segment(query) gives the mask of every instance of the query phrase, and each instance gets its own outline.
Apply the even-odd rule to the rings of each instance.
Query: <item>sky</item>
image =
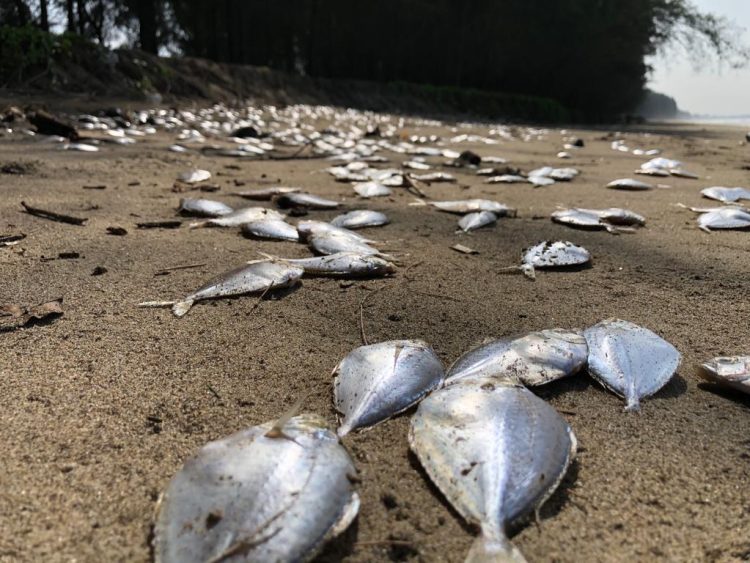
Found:
[[[686,55],[677,49],[666,56],[658,56],[649,62],[654,67],[649,86],[653,90],[669,95],[676,99],[680,109],[696,114],[709,115],[750,115],[750,63],[744,68],[737,70],[726,67],[722,68],[714,62],[696,68]],[[750,0],[693,0],[694,4],[703,11],[725,16],[732,22],[744,29],[742,37],[746,45],[750,45]]]

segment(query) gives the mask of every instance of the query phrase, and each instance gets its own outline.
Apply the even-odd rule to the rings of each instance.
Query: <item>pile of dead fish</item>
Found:
[[[140,303],[140,307],[171,307],[174,314],[179,317],[184,316],[196,301],[249,294],[265,295],[268,291],[296,286],[303,276],[327,276],[357,278],[379,277],[393,274],[396,268],[389,258],[374,246],[377,242],[350,230],[385,225],[389,222],[384,213],[366,210],[354,210],[338,216],[330,222],[303,220],[294,225],[287,222],[287,217],[275,209],[260,207],[233,208],[221,202],[211,200],[185,198],[180,201],[179,211],[184,214],[202,216],[207,218],[191,224],[191,228],[208,227],[240,227],[243,234],[252,238],[267,240],[305,242],[318,256],[306,258],[284,258],[266,255],[266,259],[250,261],[209,281],[183,298],[175,301],[151,301]],[[339,206],[337,202],[302,193],[296,188],[277,187],[245,192],[236,194],[249,199],[274,199],[281,208],[291,206],[318,209],[333,209]]]
[[[589,374],[606,388],[625,399],[627,411],[638,410],[642,399],[658,392],[672,377],[680,364],[680,352],[656,334],[629,321],[605,320],[581,332],[559,329],[545,330],[517,337],[489,341],[459,357],[447,371],[431,347],[422,341],[396,340],[362,346],[347,354],[334,369],[333,398],[341,422],[335,434],[317,415],[289,413],[282,418],[207,444],[175,475],[161,499],[154,541],[157,562],[223,561],[237,556],[254,561],[310,560],[327,540],[343,532],[358,514],[359,498],[353,487],[358,481],[355,464],[339,440],[350,432],[375,426],[419,403],[411,422],[408,442],[431,480],[466,522],[477,525],[481,533],[469,551],[467,561],[523,561],[523,557],[507,538],[508,528],[538,509],[561,482],[576,453],[576,438],[570,426],[551,406],[527,389],[573,375],[587,366]],[[746,385],[748,360],[718,359],[706,365],[707,374],[724,374],[744,360],[745,379],[736,383]]]

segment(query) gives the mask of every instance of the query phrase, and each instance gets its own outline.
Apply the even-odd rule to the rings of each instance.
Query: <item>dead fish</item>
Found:
[[[519,270],[527,277],[533,280],[536,276],[535,272],[536,268],[562,268],[587,264],[592,259],[589,251],[568,241],[543,241],[524,250],[522,254],[522,266],[506,268],[505,270]]]
[[[302,268],[289,264],[266,260],[250,262],[250,263],[225,273],[210,281],[179,301],[161,301],[140,303],[139,307],[171,307],[175,316],[182,317],[187,313],[196,301],[224,297],[264,292],[273,289],[293,286],[298,283],[304,272]]]
[[[617,208],[612,208],[600,210],[592,209],[573,208],[571,209],[564,209],[553,212],[551,216],[552,221],[558,223],[580,228],[604,229],[613,234],[618,234],[624,231],[633,231],[630,229],[621,227],[637,226],[641,226],[645,224],[645,218],[638,214],[629,210]]]
[[[182,173],[178,176],[178,180],[184,183],[191,184],[202,182],[210,179],[212,175],[209,171],[200,169],[193,169]]]
[[[313,209],[334,209],[339,207],[340,203],[336,201],[326,199],[312,194],[300,192],[283,194],[275,200],[277,205],[282,208],[290,208],[299,207]]]
[[[665,177],[670,176],[670,172],[662,168],[652,167],[646,167],[642,166],[642,167],[634,171],[635,174],[644,175],[654,176],[659,177]]]
[[[669,170],[670,175],[678,177],[689,179],[699,179],[699,176],[696,174],[681,168],[674,168]]]
[[[62,146],[63,150],[70,150],[82,152],[97,152],[101,149],[93,144],[82,143],[78,143],[69,143]]]
[[[626,178],[624,179],[617,179],[611,182],[606,185],[607,188],[625,190],[640,191],[653,189],[655,186],[651,184],[633,179]]]
[[[434,173],[429,173],[417,175],[413,175],[413,179],[414,178],[420,181],[431,183],[437,183],[441,182],[450,183],[455,183],[456,179],[453,175],[442,172],[432,172]]]
[[[325,233],[313,235],[307,241],[309,245],[317,254],[328,255],[340,253],[353,253],[365,255],[377,255],[388,258],[389,257],[367,243],[356,239],[346,234],[335,232],[329,232]]]
[[[154,532],[154,554],[156,563],[198,563],[231,561],[310,561],[327,540],[343,532],[357,516],[360,500],[353,487],[357,474],[353,461],[337,437],[317,415],[304,414],[253,427],[207,444],[188,460],[170,482],[160,501]]]
[[[297,187],[286,187],[276,186],[274,187],[262,188],[231,193],[231,195],[253,200],[270,200],[277,196],[293,193],[297,193],[301,192],[301,188]]]
[[[352,430],[377,424],[405,410],[419,401],[428,393],[440,385],[445,375],[444,368],[432,348],[424,342],[417,340],[395,340],[359,347],[348,354],[334,369],[334,400],[336,408],[344,417],[338,431],[339,436],[344,436]]]
[[[740,187],[735,187],[731,188],[725,187],[708,187],[700,191],[702,195],[707,198],[717,200],[726,203],[733,203],[742,200],[750,200],[750,190]]]
[[[699,228],[707,232],[711,232],[711,230],[742,229],[750,228],[750,212],[741,208],[733,207],[716,209],[700,215],[697,220]]]
[[[498,218],[493,212],[487,211],[481,211],[479,212],[471,213],[464,216],[459,220],[458,225],[461,230],[465,232],[470,232],[492,224],[496,222]]]
[[[202,221],[191,223],[188,228],[219,227],[236,227],[250,222],[270,219],[283,220],[283,216],[275,210],[261,207],[250,207],[236,210],[228,214],[218,217]]]
[[[302,240],[307,240],[312,237],[329,233],[335,233],[340,235],[349,237],[356,241],[367,243],[375,243],[376,241],[367,238],[357,233],[346,228],[340,227],[327,222],[310,220],[298,222],[297,229]]]
[[[348,229],[355,229],[382,226],[386,225],[390,222],[386,214],[377,211],[369,210],[354,210],[338,216],[330,221],[331,225]]]
[[[484,182],[490,184],[501,183],[523,183],[527,182],[527,178],[519,175],[507,174],[502,175],[489,177]]]
[[[365,182],[354,184],[353,189],[359,196],[364,198],[381,197],[392,195],[392,190],[389,188],[377,182]]]
[[[467,563],[524,562],[523,555],[508,541],[507,532],[509,527],[540,508],[560,483],[576,453],[576,439],[570,427],[552,407],[521,386],[489,379],[477,379],[449,386],[434,392],[423,401],[412,419],[409,437],[410,446],[431,479],[454,508],[466,521],[480,527],[480,535],[474,542],[466,558]]]
[[[670,380],[680,365],[681,355],[672,345],[651,331],[628,321],[616,319],[607,319],[587,329],[583,333],[589,347],[588,365],[589,373],[603,386],[626,400],[626,411],[635,411],[640,409],[640,400],[657,392]]]
[[[221,202],[207,199],[203,199],[181,198],[178,210],[181,214],[206,217],[216,217],[228,215],[234,211],[231,207]]]
[[[241,229],[243,234],[252,238],[299,242],[299,234],[296,227],[281,219],[271,218],[269,219],[264,219],[242,224]]]
[[[699,375],[706,380],[730,388],[750,394],[750,356],[735,356],[733,357],[717,357],[703,364],[699,371]]]
[[[468,378],[484,378],[491,377],[500,379],[511,378],[529,386],[542,385],[576,373],[587,363],[588,348],[585,338],[578,332],[561,329],[551,329],[530,333],[524,336],[504,338],[491,341],[465,353],[449,368],[446,380],[446,385],[462,381]]]
[[[442,211],[459,214],[465,214],[484,211],[489,211],[500,217],[509,216],[515,218],[516,210],[498,202],[484,199],[472,199],[470,200],[447,201],[429,202],[430,205]]]
[[[402,163],[402,167],[408,169],[425,171],[431,169],[430,165],[420,161],[412,160],[410,161],[406,161]]]
[[[282,258],[266,255],[270,259],[286,262],[303,268],[305,275],[343,277],[376,277],[390,275],[396,271],[395,265],[378,256],[367,254],[360,254],[349,252],[342,252],[330,255],[296,259]]]
[[[527,177],[527,181],[536,187],[542,187],[554,184],[556,183],[554,179],[544,176],[535,176],[531,175]]]

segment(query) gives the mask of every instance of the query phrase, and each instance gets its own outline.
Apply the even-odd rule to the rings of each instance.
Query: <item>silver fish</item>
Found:
[[[211,174],[209,171],[200,169],[193,169],[182,173],[178,176],[178,180],[184,183],[193,184],[202,182],[207,180],[211,178]]]
[[[522,264],[520,267],[521,272],[531,279],[535,279],[535,268],[541,268],[568,267],[582,265],[587,263],[592,259],[589,251],[582,247],[574,244],[568,241],[544,241],[524,250],[522,257]]]
[[[161,499],[155,527],[154,553],[156,563],[198,563],[232,561],[260,562],[271,561],[310,561],[327,540],[343,532],[357,516],[360,500],[352,485],[357,475],[353,461],[336,436],[319,416],[304,414],[288,419],[252,427],[222,439],[208,443],[189,459],[171,481]]]
[[[718,357],[702,364],[699,374],[705,379],[723,386],[741,391],[750,395],[750,356],[736,356],[734,357]]]
[[[253,200],[270,200],[274,197],[291,193],[296,193],[301,192],[301,188],[297,187],[286,187],[276,186],[274,187],[262,188],[251,190],[246,190],[232,193],[231,195]]]
[[[626,178],[624,179],[618,179],[611,182],[606,185],[607,188],[638,191],[647,190],[653,189],[655,186],[651,184],[633,179]]]
[[[709,211],[700,215],[697,220],[699,228],[707,232],[716,229],[745,229],[750,228],[750,212],[744,209],[733,207],[727,207]]]
[[[492,224],[496,222],[498,218],[493,212],[487,211],[482,211],[478,212],[470,213],[461,218],[458,223],[459,228],[466,233]]]
[[[528,175],[527,181],[536,187],[542,187],[551,185],[556,183],[554,179],[544,176],[538,176]]]
[[[681,355],[672,345],[651,331],[627,321],[616,319],[607,319],[585,330],[584,335],[589,347],[588,368],[591,375],[605,387],[626,400],[626,411],[635,411],[640,409],[640,400],[657,392],[670,380],[680,365]]]
[[[750,190],[742,187],[735,187],[731,188],[725,187],[708,187],[700,191],[702,195],[707,198],[717,200],[726,203],[733,203],[742,200],[750,200]]]
[[[377,182],[364,182],[354,184],[353,189],[360,197],[367,198],[380,197],[392,195],[392,190],[389,188]]]
[[[236,210],[228,214],[218,217],[196,222],[190,224],[188,228],[219,227],[236,227],[250,222],[270,219],[283,220],[283,215],[276,210],[260,207],[250,207]]]
[[[334,226],[349,229],[355,229],[380,226],[386,225],[390,222],[386,214],[377,211],[367,210],[354,210],[338,216],[331,220],[330,224]]]
[[[466,559],[466,563],[513,562],[526,561],[521,554],[510,542],[507,536],[509,526],[536,510],[545,502],[560,483],[575,455],[576,439],[570,427],[552,407],[521,386],[492,379],[478,379],[459,383],[434,392],[421,403],[412,421],[409,438],[410,445],[430,478],[460,515],[467,521],[480,527],[482,533],[474,542]]]
[[[295,226],[288,223],[281,219],[271,218],[249,222],[242,225],[241,229],[244,234],[249,237],[272,240],[278,240],[299,242],[299,234]]]
[[[196,301],[215,298],[263,292],[273,289],[293,286],[298,283],[304,272],[302,268],[289,264],[268,260],[252,262],[223,274],[205,284],[179,301],[161,301],[140,303],[139,307],[171,307],[174,314],[178,317],[184,316]]]
[[[489,177],[484,182],[490,184],[499,183],[523,183],[527,182],[527,178],[519,175],[503,174],[503,175]]]
[[[375,277],[388,275],[397,271],[393,263],[374,255],[360,254],[348,252],[342,252],[330,255],[296,259],[291,259],[268,256],[268,258],[278,260],[304,268],[305,275],[313,275],[343,277]]]
[[[445,373],[442,364],[430,346],[420,340],[395,340],[359,347],[348,354],[334,369],[334,400],[336,408],[344,417],[337,433],[343,437],[352,430],[377,424],[409,408],[442,383]]]
[[[298,222],[297,227],[301,239],[308,240],[313,236],[317,236],[330,233],[335,233],[340,235],[349,237],[354,240],[367,243],[375,243],[376,241],[367,238],[355,232],[343,227],[335,226],[331,223],[320,221],[309,220]]]
[[[645,224],[645,218],[638,214],[626,209],[614,208],[599,210],[593,209],[574,208],[559,210],[552,213],[551,218],[553,222],[581,228],[603,229],[613,234],[619,234],[620,232],[633,230],[625,227],[636,225],[640,226]]]
[[[378,249],[371,246],[367,243],[353,238],[348,235],[334,232],[330,232],[311,236],[308,240],[309,245],[317,254],[328,255],[335,254],[344,252],[349,253],[355,253],[365,255],[380,255],[386,257]]]
[[[180,200],[178,211],[185,215],[190,215],[208,217],[218,217],[227,215],[235,211],[231,207],[221,202],[207,199],[200,199],[184,198]]]
[[[576,373],[587,363],[588,347],[585,339],[580,333],[562,329],[551,329],[530,333],[524,336],[504,338],[486,343],[464,354],[449,368],[445,385],[471,378],[486,377],[517,379],[526,386],[538,386]]]
[[[516,213],[515,209],[510,208],[504,204],[494,201],[482,199],[473,199],[469,200],[445,201],[431,202],[428,204],[442,211],[459,214],[464,214],[485,211],[489,211],[494,213],[499,217],[509,216],[514,217]]]
[[[314,209],[334,209],[340,206],[339,202],[323,198],[312,194],[299,192],[301,193],[288,193],[281,196],[276,199],[277,205],[282,208],[299,207]]]

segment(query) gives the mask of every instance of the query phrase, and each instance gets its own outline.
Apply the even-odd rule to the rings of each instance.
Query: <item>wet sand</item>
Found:
[[[29,237],[15,248],[0,248],[0,303],[34,304],[63,296],[65,315],[52,323],[0,334],[0,443],[3,447],[0,477],[0,561],[148,561],[152,515],[159,493],[187,457],[206,442],[278,416],[306,394],[305,407],[335,423],[330,372],[344,354],[361,343],[358,306],[365,296],[364,327],[369,341],[418,337],[432,344],[446,365],[483,339],[550,327],[583,327],[616,316],[649,327],[675,345],[684,355],[678,375],[636,414],[623,413],[623,402],[583,374],[536,390],[566,417],[579,439],[579,456],[559,489],[541,511],[541,525],[522,525],[512,540],[530,561],[735,561],[750,557],[750,398],[706,388],[695,374],[695,364],[714,356],[750,352],[748,282],[750,235],[746,232],[701,233],[692,214],[673,204],[704,205],[698,190],[711,185],[749,185],[750,149],[740,128],[665,125],[621,135],[632,147],[661,148],[664,156],[680,159],[702,179],[659,178],[673,188],[639,193],[603,189],[606,182],[629,175],[646,158],[612,151],[606,130],[575,130],[587,145],[566,162],[554,158],[562,143],[559,130],[536,142],[505,141],[493,146],[463,143],[454,147],[502,157],[526,170],[547,164],[580,168],[577,180],[534,190],[530,185],[485,185],[480,178],[458,170],[459,185],[435,184],[427,190],[434,199],[492,198],[518,208],[519,216],[470,235],[455,235],[457,216],[411,205],[414,196],[398,189],[392,198],[358,202],[348,186],[318,172],[326,161],[259,162],[168,153],[171,138],[163,133],[128,147],[108,147],[94,154],[59,151],[53,146],[22,137],[0,138],[0,163],[35,161],[37,170],[24,176],[0,174],[0,235],[20,231]],[[173,218],[180,195],[170,191],[177,174],[193,165],[211,170],[221,191],[205,195],[239,207],[244,201],[226,194],[267,182],[301,186],[316,194],[344,199],[347,208],[368,207],[388,212],[393,224],[367,232],[400,257],[401,270],[391,279],[347,283],[307,278],[298,290],[259,305],[253,296],[198,304],[183,320],[166,310],[136,309],[138,301],[179,298],[214,275],[257,257],[259,252],[298,257],[310,255],[302,244],[247,241],[234,229],[139,230],[135,222]],[[362,506],[356,525],[327,548],[320,561],[463,561],[474,535],[429,482],[406,444],[410,411],[375,428],[343,439],[360,469]],[[564,239],[586,246],[595,257],[591,269],[539,273],[536,282],[498,271],[519,261],[521,249],[542,239]],[[547,217],[558,206],[626,207],[647,216],[647,227],[630,236],[581,231],[554,224]],[[90,219],[83,227],[46,221],[21,212],[20,201]],[[449,248],[457,242],[478,250],[478,255],[461,255]],[[446,128],[407,127],[407,131],[453,135]],[[206,265],[155,276],[160,269],[187,264]],[[109,226],[125,227],[127,236],[107,235]],[[310,218],[332,218],[337,212],[310,212]],[[81,258],[45,260],[76,251]],[[98,265],[108,269],[104,275],[91,276]],[[105,190],[82,189],[102,183]]]

